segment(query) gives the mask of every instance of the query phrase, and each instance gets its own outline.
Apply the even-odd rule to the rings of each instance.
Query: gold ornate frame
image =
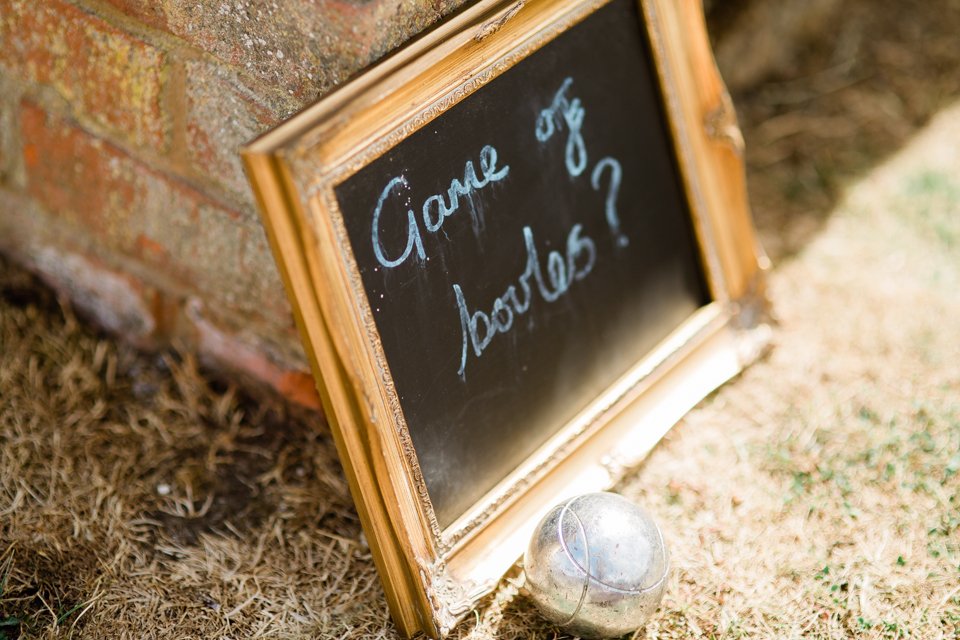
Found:
[[[250,145],[243,154],[274,252],[289,293],[346,474],[398,627],[407,637],[419,631],[441,638],[491,590],[520,556],[535,523],[549,507],[574,494],[610,487],[628,467],[638,462],[685,412],[756,357],[768,340],[762,273],[768,265],[755,240],[746,197],[741,137],[730,101],[712,59],[699,0],[639,0],[649,39],[712,298],[574,419],[558,428],[555,436],[454,523],[442,531],[435,519],[334,194],[335,186],[458,102],[604,5],[610,0],[482,0]]]

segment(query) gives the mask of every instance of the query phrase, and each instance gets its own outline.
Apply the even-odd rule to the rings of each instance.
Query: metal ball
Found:
[[[597,638],[621,636],[642,626],[658,607],[666,588],[669,559],[660,529],[644,509],[618,494],[604,492],[581,495],[552,508],[537,527],[524,557],[527,590],[537,607],[546,618],[570,633],[584,637]]]

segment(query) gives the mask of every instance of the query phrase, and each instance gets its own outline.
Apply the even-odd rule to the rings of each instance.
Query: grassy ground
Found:
[[[770,291],[780,323],[771,355],[695,409],[618,489],[649,507],[667,534],[675,567],[664,605],[638,638],[954,638],[960,633],[960,110],[945,110],[918,136],[915,130],[955,95],[959,74],[949,72],[950,2],[935,0],[919,18],[927,50],[921,55],[906,45],[915,27],[883,2],[851,2],[848,16],[826,49],[816,49],[792,81],[774,82],[740,101],[750,150],[751,186],[761,232],[776,261]],[[22,273],[0,263],[0,638],[396,638],[328,433],[311,418],[241,396],[232,387],[206,378],[187,355],[144,356],[96,334]],[[456,631],[455,638],[557,638],[507,581],[502,589]]]

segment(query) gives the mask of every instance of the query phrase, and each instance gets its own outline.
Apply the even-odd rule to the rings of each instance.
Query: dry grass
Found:
[[[960,636],[960,186],[959,109],[952,110],[898,159],[854,187],[817,240],[774,275],[772,296],[782,321],[774,354],[689,417],[624,490],[654,507],[670,532],[678,568],[663,620],[654,622],[663,637],[677,637],[676,624],[716,637],[783,638],[805,637],[952,638]]]
[[[43,294],[24,276],[4,266],[0,283],[0,586],[0,637],[185,638],[316,637],[338,638],[350,632],[363,637],[389,633],[378,583],[328,434],[271,406],[260,406],[202,378],[191,358],[167,355],[151,360],[90,332]]]
[[[843,0],[839,13],[824,29],[816,41],[803,45],[795,66],[744,94],[733,96],[744,128],[752,201],[766,249],[776,258],[798,252],[817,234],[851,181],[866,174],[880,160],[903,146],[935,114],[960,96],[960,78],[956,35],[960,29],[960,2],[956,0]],[[754,55],[773,55],[761,50]]]
[[[959,75],[946,73],[945,38],[956,34],[949,1],[934,0],[920,17],[932,67],[920,67],[920,54],[906,46],[909,2],[896,21],[893,3],[851,2],[851,19],[807,63],[853,59],[851,63],[770,86],[740,101],[751,149],[752,187],[765,240],[779,259],[770,292],[780,321],[775,351],[693,412],[619,489],[648,506],[667,533],[675,568],[664,606],[638,638],[954,638],[960,634],[960,110],[947,111],[887,164],[869,171],[867,165],[904,142],[950,96]],[[200,373],[189,355],[143,356],[90,331],[25,275],[0,262],[0,638],[396,638],[328,433],[315,419],[246,398]],[[455,633],[456,638],[555,638],[517,591],[516,575]],[[904,88],[912,90],[895,109],[890,100]],[[876,65],[877,51],[898,64]]]

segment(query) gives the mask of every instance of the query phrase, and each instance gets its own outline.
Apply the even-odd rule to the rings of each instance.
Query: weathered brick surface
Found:
[[[295,326],[285,288],[278,272],[265,232],[258,226],[256,232],[247,235],[247,244],[242,256],[242,272],[247,276],[243,279],[248,300],[262,316],[270,320],[273,339],[289,341],[291,337],[297,342]]]
[[[250,89],[246,87],[232,74],[219,66],[204,62],[190,61],[186,67],[186,83],[187,117],[186,122],[187,144],[191,161],[195,169],[206,174],[232,191],[249,195],[249,185],[243,170],[239,151],[241,146],[280,121],[282,116],[288,114],[273,111]]]
[[[85,230],[59,223],[27,197],[0,189],[0,250],[39,275],[63,297],[70,300],[79,311],[107,330],[115,333],[140,346],[150,348],[157,346],[157,333],[160,328],[158,317],[159,290],[133,275],[92,255],[90,248],[92,241]]]
[[[146,346],[179,336],[214,362],[267,384],[298,403],[317,407],[317,398],[292,321],[292,315],[260,222],[252,212],[252,197],[239,157],[239,147],[431,24],[466,0],[4,0],[0,0],[0,250],[29,265],[107,328]]]
[[[54,87],[69,104],[77,117],[104,127],[134,144],[160,149],[166,144],[167,125],[161,106],[161,94],[165,73],[165,53],[62,0],[0,0],[0,69],[6,67],[5,73],[17,78]]]
[[[192,300],[185,306],[185,314],[197,345],[206,363],[228,369],[234,374],[266,384],[281,395],[301,405],[314,409],[321,409],[320,401],[313,378],[307,371],[290,367],[288,359],[276,358],[272,350],[256,339],[229,332],[209,321],[205,316],[205,310],[199,300]]]
[[[127,273],[121,273],[98,260],[83,254],[70,252],[54,246],[40,247],[31,257],[34,268],[50,285],[71,301],[81,312],[94,318],[97,323],[108,331],[122,335],[143,347],[152,347],[158,325],[155,309],[158,298],[158,291]]]
[[[462,4],[466,0],[327,0],[277,0],[270,2],[255,0],[233,0],[221,2],[199,2],[195,0],[170,0],[154,3],[147,0],[108,0],[116,7],[155,26],[169,31],[217,57],[221,61],[244,69],[268,84],[279,87],[303,104],[331,89],[349,76],[405,41]]]
[[[125,13],[138,19],[148,25],[163,29],[167,28],[166,11],[165,6],[169,3],[159,0],[106,0],[106,1]]]
[[[110,216],[128,215],[136,201],[134,185],[127,182],[120,168],[121,155],[119,151],[85,132],[47,114],[43,109],[26,102],[22,104],[20,118],[20,134],[23,139],[23,162],[27,175],[27,187],[31,195],[51,212],[87,227],[92,234],[110,240],[114,246],[123,245],[119,230],[111,228]]]
[[[263,278],[279,281],[276,272],[254,274],[245,269],[246,249],[262,232],[255,220],[233,211],[178,179],[149,167],[72,123],[50,114],[30,103],[23,103],[21,117],[21,135],[25,142],[23,151],[28,193],[51,212],[75,224],[81,225],[110,248],[141,260],[165,276],[209,295],[234,311],[257,311],[259,304],[247,295],[251,280]]]
[[[16,101],[11,98],[11,93],[15,95],[16,87],[8,78],[0,77],[0,184],[5,184],[10,182],[14,179],[15,169],[19,148],[17,144],[16,125]]]

